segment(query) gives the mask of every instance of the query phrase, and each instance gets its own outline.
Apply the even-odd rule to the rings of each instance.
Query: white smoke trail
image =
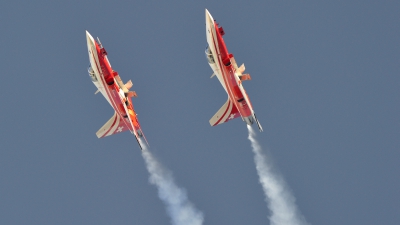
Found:
[[[175,183],[173,178],[172,173],[162,166],[160,162],[152,155],[144,144],[141,145],[143,146],[142,155],[145,160],[147,169],[150,174],[149,180],[151,184],[157,186],[159,198],[165,203],[167,208],[167,212],[171,218],[172,225],[201,225],[204,218],[202,212],[198,211],[194,206],[188,199],[186,193],[184,189],[178,187]]]
[[[248,125],[249,135],[248,139],[251,141],[252,149],[255,155],[254,158],[258,175],[259,175],[259,180],[262,185],[268,207],[271,211],[270,222],[271,225],[299,225],[308,224],[298,210],[295,203],[295,199],[287,188],[285,183],[282,177],[275,172],[273,170],[271,163],[268,162],[267,159],[263,153],[261,147],[255,138],[256,135],[252,127]]]

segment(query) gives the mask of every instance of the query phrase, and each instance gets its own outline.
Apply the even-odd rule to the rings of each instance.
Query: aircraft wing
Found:
[[[211,126],[215,126],[231,120],[235,118],[237,118],[241,116],[236,107],[231,101],[229,98],[228,99],[226,102],[217,112],[209,121]]]
[[[96,133],[96,134],[98,138],[101,138],[119,133],[126,131],[130,130],[129,129],[125,122],[115,111],[114,114]]]

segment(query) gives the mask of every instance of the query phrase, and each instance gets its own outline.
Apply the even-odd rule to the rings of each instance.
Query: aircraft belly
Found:
[[[233,73],[233,71],[232,67],[227,67],[229,68],[225,68],[225,74],[227,75],[226,79],[227,85],[231,94],[231,100],[233,101],[242,117],[243,121],[245,117],[252,115],[251,106],[248,102],[248,100],[245,95],[245,92],[241,91],[244,90],[238,84]]]

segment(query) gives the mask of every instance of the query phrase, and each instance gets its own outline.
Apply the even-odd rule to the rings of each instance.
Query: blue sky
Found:
[[[141,1],[127,2],[70,1],[61,3],[50,1],[2,1],[0,5],[2,87],[0,91],[1,112],[0,189],[0,223],[5,224],[170,224],[164,205],[158,198],[156,188],[149,183],[146,168],[138,146],[133,136],[125,133],[98,140],[95,133],[114,113],[102,95],[93,95],[96,90],[87,73],[88,60],[85,30],[100,38],[107,51],[111,64],[124,81],[131,79],[138,96],[133,102],[144,132],[156,157],[173,172],[176,183],[187,190],[189,200],[205,215],[204,224],[269,224],[269,213],[258,179],[245,123],[238,119],[214,128],[207,122],[226,100],[226,94],[217,79],[209,79],[212,73],[203,53],[206,45],[204,9],[208,9],[213,16],[224,28],[227,47],[239,64],[244,63],[253,80],[244,84],[264,130],[257,137],[264,150],[273,160],[275,168],[282,174],[296,199],[298,208],[310,224],[400,224],[400,177],[398,172],[400,163],[400,106],[398,102],[400,80],[399,3],[395,1],[250,1],[216,1],[188,2]]]

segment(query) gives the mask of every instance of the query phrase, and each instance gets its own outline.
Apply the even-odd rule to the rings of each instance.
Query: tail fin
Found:
[[[215,126],[228,121],[235,118],[240,117],[240,114],[237,109],[235,105],[231,102],[229,98],[228,99],[226,102],[218,111],[209,121],[211,126]]]
[[[114,111],[114,115],[97,131],[96,134],[98,138],[101,138],[129,130],[128,127],[120,116],[115,112]]]

